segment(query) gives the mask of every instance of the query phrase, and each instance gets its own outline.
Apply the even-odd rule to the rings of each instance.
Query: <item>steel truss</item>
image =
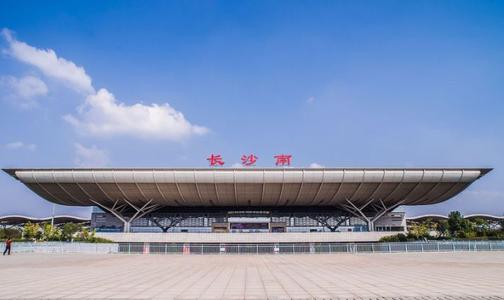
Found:
[[[335,232],[338,228],[349,220],[351,216],[349,215],[319,215],[308,216],[319,223],[323,226],[327,228],[332,232]],[[330,222],[332,218],[336,221],[336,224]]]
[[[112,214],[116,217],[123,222],[123,232],[130,232],[132,222],[160,208],[162,206],[158,204],[150,204],[154,200],[151,199],[141,206],[137,206],[125,199],[120,204],[119,200],[115,201],[112,207],[108,207],[94,200],[90,199],[91,201],[104,210]]]
[[[150,216],[146,217],[151,221],[157,226],[165,233],[171,228],[177,225],[184,220],[188,218],[187,216],[169,216],[159,217],[150,215]],[[168,225],[165,225],[161,224],[162,219],[165,219],[169,221]]]
[[[348,204],[342,204],[341,208],[367,223],[369,231],[374,231],[375,229],[374,223],[380,218],[387,213],[390,212],[402,204],[404,200],[398,202],[391,206],[387,207],[381,199],[371,199],[363,205],[359,207],[357,206],[348,199],[345,199]]]

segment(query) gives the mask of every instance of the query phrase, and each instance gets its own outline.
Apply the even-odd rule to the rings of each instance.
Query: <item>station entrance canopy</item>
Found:
[[[161,212],[178,216],[190,214],[195,215],[228,210],[265,210],[279,213],[303,213],[320,221],[332,217],[344,219],[352,216],[360,218],[366,222],[371,231],[377,219],[401,205],[422,205],[438,203],[455,196],[476,180],[492,170],[483,168],[409,168],[405,169],[391,168],[302,168],[241,168],[237,169],[215,168],[196,169],[3,169],[9,174],[19,180],[40,196],[53,203],[77,206],[98,206],[111,213],[124,222],[124,230],[128,231],[133,220]]]

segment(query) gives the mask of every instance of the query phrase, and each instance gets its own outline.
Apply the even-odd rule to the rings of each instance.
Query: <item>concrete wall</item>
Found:
[[[288,243],[317,242],[369,242],[378,241],[381,237],[394,235],[399,232],[321,232],[299,233],[290,232],[286,233],[112,233],[98,232],[96,236],[108,239],[117,242],[156,242],[179,243]]]

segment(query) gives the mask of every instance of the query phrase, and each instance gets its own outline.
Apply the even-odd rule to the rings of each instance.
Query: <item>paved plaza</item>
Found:
[[[504,252],[459,252],[453,253],[353,254],[313,255],[205,255],[140,255],[26,254],[15,254],[9,257],[0,257],[0,269],[2,277],[0,284],[0,299],[227,299],[400,299],[504,299]]]

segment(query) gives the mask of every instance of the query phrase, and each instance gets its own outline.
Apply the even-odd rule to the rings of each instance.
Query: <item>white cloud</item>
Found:
[[[74,143],[75,151],[75,164],[80,167],[102,167],[108,164],[109,160],[107,152],[103,150],[98,148],[94,145],[90,147],[86,147],[78,143]]]
[[[0,78],[0,86],[5,90],[5,94],[3,96],[13,100],[18,104],[24,107],[28,108],[36,105],[36,98],[38,97],[47,95],[48,89],[45,83],[40,79],[36,77],[32,76],[25,76],[21,78],[17,78],[12,76],[4,76]]]
[[[324,166],[314,162],[315,163],[311,163],[309,166],[309,168],[324,168]]]
[[[115,99],[114,95],[105,89],[99,89],[97,93],[92,85],[91,78],[86,74],[85,70],[74,63],[58,56],[52,49],[45,50],[36,48],[14,38],[11,31],[3,29],[2,34],[10,46],[6,52],[17,59],[39,69],[44,74],[65,83],[79,91],[84,92],[87,96],[84,104],[79,107],[77,115],[65,115],[64,119],[76,128],[80,133],[100,137],[117,135],[180,141],[194,135],[201,135],[210,131],[205,127],[191,124],[182,113],[176,110],[167,103],[159,105],[158,104],[146,105],[139,103],[129,105],[122,103]]]
[[[3,29],[2,34],[10,47],[5,52],[20,61],[35,67],[47,76],[64,82],[72,88],[78,91],[86,93],[94,93],[94,89],[92,85],[90,76],[87,75],[83,67],[78,66],[72,62],[60,57],[59,58],[53,49],[39,49],[17,40],[13,36],[11,31],[7,29]]]
[[[79,108],[77,117],[70,115],[63,116],[65,120],[77,128],[81,133],[96,136],[107,136],[118,135],[179,141],[192,135],[200,135],[209,132],[207,128],[191,124],[187,121],[182,113],[176,110],[168,104],[159,105],[155,104],[150,105],[136,104],[129,106],[119,102],[115,98],[113,94],[104,89],[100,89],[97,93],[88,96],[84,105]]]
[[[311,96],[305,101],[309,104],[313,104],[315,102],[316,98],[314,96]]]
[[[20,141],[16,141],[14,142],[8,143],[4,145],[5,148],[11,150],[19,150],[24,149],[32,151],[36,150],[37,146],[34,144],[28,144]]]

